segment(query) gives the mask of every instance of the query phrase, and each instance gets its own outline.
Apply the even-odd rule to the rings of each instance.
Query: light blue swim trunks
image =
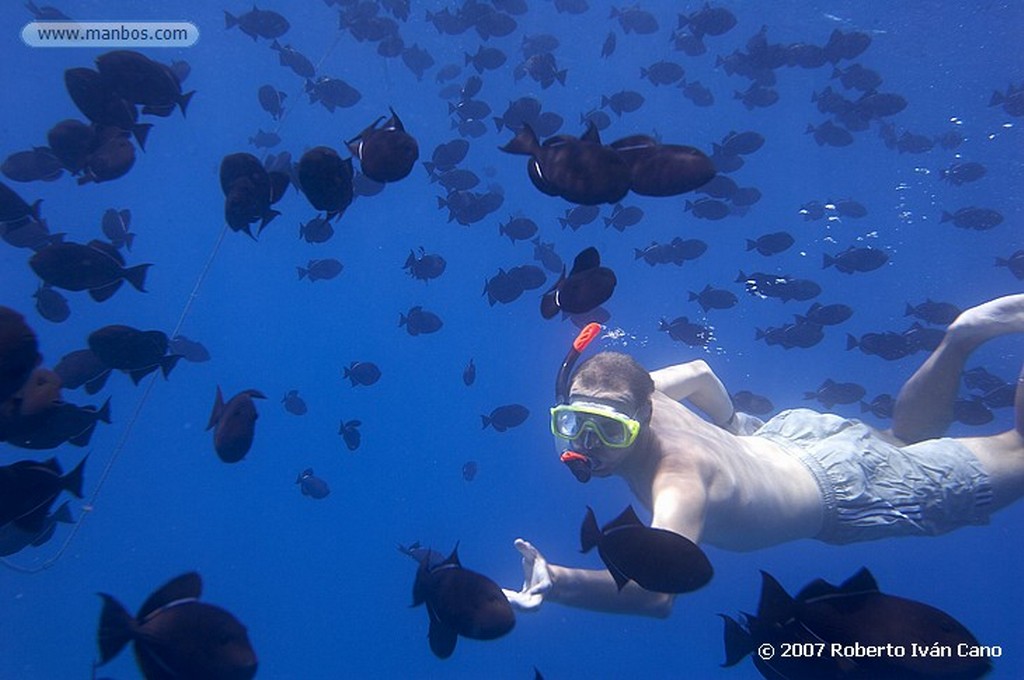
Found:
[[[992,494],[989,476],[975,456],[963,445],[951,438],[940,438],[902,447],[889,443],[879,431],[859,421],[805,409],[795,409],[779,413],[752,434],[778,443],[805,465],[817,482],[822,492],[824,520],[818,539],[828,543],[841,544],[906,535],[930,536],[942,534],[963,526],[988,523]]]

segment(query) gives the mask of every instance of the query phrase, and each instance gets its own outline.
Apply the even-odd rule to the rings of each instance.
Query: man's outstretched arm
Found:
[[[689,362],[666,367],[650,373],[657,390],[676,401],[687,400],[703,412],[717,425],[725,427],[735,412],[730,396],[723,384],[704,360],[696,360]]]

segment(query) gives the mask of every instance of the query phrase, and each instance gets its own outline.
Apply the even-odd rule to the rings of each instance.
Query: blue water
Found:
[[[118,373],[97,396],[67,391],[67,400],[89,404],[111,397],[114,424],[98,428],[87,450],[64,446],[53,452],[68,470],[89,452],[85,488],[92,497],[105,465],[115,463],[90,509],[71,502],[82,529],[52,567],[32,574],[0,569],[0,678],[23,679],[89,678],[102,591],[136,609],[158,585],[189,569],[201,572],[205,600],[228,608],[246,624],[265,678],[532,677],[536,666],[547,678],[759,678],[749,660],[725,670],[720,614],[754,610],[763,569],[793,592],[818,576],[837,583],[867,565],[884,591],[927,602],[957,617],[985,644],[1003,646],[991,678],[1024,678],[1022,506],[997,513],[989,524],[933,539],[897,539],[840,548],[806,540],[744,555],[708,548],[716,573],[708,587],[678,600],[668,621],[607,615],[547,605],[497,642],[460,641],[452,659],[438,661],[427,648],[427,613],[409,607],[415,564],[394,548],[416,540],[446,553],[458,542],[462,564],[515,588],[522,576],[513,539],[526,536],[554,563],[598,568],[598,556],[578,554],[578,530],[587,504],[607,519],[633,500],[618,480],[578,484],[557,460],[546,421],[554,374],[576,330],[572,323],[542,320],[536,290],[507,305],[488,306],[481,286],[501,268],[533,262],[531,244],[500,238],[497,226],[518,213],[534,220],[565,261],[592,244],[618,276],[604,348],[626,351],[651,368],[703,357],[732,391],[748,389],[770,397],[777,409],[806,405],[802,395],[828,379],[861,382],[869,395],[896,392],[925,355],[890,362],[845,349],[846,335],[906,329],[904,306],[931,298],[965,307],[1022,288],[995,260],[1023,248],[1021,121],[988,104],[992,93],[1024,79],[1024,7],[1014,2],[726,2],[739,23],[695,58],[670,49],[680,3],[648,2],[661,27],[654,35],[626,35],[602,2],[580,16],[558,14],[550,2],[533,2],[513,33],[487,42],[509,56],[503,69],[485,73],[480,97],[500,116],[510,100],[530,93],[567,120],[562,132],[580,134],[579,116],[622,88],[640,91],[647,100],[638,111],[615,117],[603,140],[644,133],[707,150],[731,131],[756,130],[768,140],[732,178],[764,194],[748,213],[710,223],[683,211],[684,198],[627,197],[646,217],[621,233],[596,222],[572,233],[557,224],[569,204],[540,194],[527,181],[523,160],[495,150],[512,137],[489,124],[462,165],[505,192],[501,210],[469,228],[448,221],[436,202],[442,191],[420,168],[376,197],[357,199],[324,245],[297,240],[297,225],[315,215],[304,196],[290,189],[258,243],[230,231],[205,270],[224,225],[218,166],[223,155],[246,150],[256,130],[277,131],[294,158],[313,145],[341,146],[392,105],[419,143],[421,159],[455,136],[435,75],[483,43],[475,32],[442,36],[423,17],[455,3],[418,3],[400,35],[430,52],[436,63],[422,78],[337,29],[337,10],[320,3],[261,2],[287,16],[292,27],[283,39],[363,94],[356,106],[331,113],[307,102],[300,78],[281,66],[268,43],[225,28],[221,2],[137,3],[106,0],[61,5],[75,19],[192,21],[202,34],[193,48],[146,51],[154,60],[190,62],[186,89],[197,91],[186,114],[156,119],[145,150],[125,178],[77,187],[73,179],[12,185],[29,202],[39,199],[51,229],[81,243],[98,237],[106,208],[130,208],[136,239],[128,260],[153,263],[144,295],[126,286],[105,304],[68,292],[73,316],[58,326],[37,315],[27,251],[0,246],[0,303],[22,311],[37,331],[48,366],[84,344],[89,332],[113,322],[171,333],[185,314],[179,331],[210,349],[210,363],[180,363],[168,379],[136,386]],[[875,122],[847,148],[818,147],[804,128],[824,121],[810,97],[830,84],[831,69],[778,68],[778,104],[749,112],[732,96],[749,82],[714,65],[764,26],[771,42],[824,44],[834,28],[871,34],[871,46],[857,61],[883,75],[882,91],[903,94],[909,106],[890,120],[898,130],[936,136],[955,129],[965,139],[958,149],[912,154],[885,148]],[[1,9],[2,155],[45,143],[46,131],[61,118],[80,117],[63,86],[64,69],[89,65],[103,49],[29,49],[18,37],[30,14],[12,1]],[[784,324],[810,304],[751,297],[734,280],[739,269],[810,277],[823,287],[822,303],[846,302],[856,313],[812,349],[785,349],[754,341],[755,328]],[[251,387],[264,392],[254,447],[241,464],[221,464],[204,429],[218,384],[228,395]],[[543,90],[529,78],[514,81],[523,35],[556,34],[567,83]],[[662,59],[675,61],[714,92],[714,107],[697,108],[676,89],[639,80],[640,69]],[[677,236],[703,239],[709,251],[693,263],[650,267],[634,258],[634,249]],[[866,242],[887,252],[891,260],[877,272],[849,275],[821,267],[822,255]],[[1020,338],[1002,338],[981,348],[968,362],[1011,380],[1021,364]],[[684,316],[714,325],[716,339],[704,350],[676,343],[658,329],[658,320]],[[803,220],[800,205],[845,197],[862,202],[870,214],[861,219]],[[448,259],[445,275],[425,285],[401,271],[408,252],[421,246]],[[972,205],[997,209],[1006,221],[988,232],[958,229],[938,216]],[[502,434],[481,426],[480,415],[509,402],[529,407],[527,422]],[[744,249],[745,239],[780,229],[794,234],[796,246],[771,260]],[[439,313],[445,326],[435,335],[410,337],[397,321],[414,304]],[[686,295],[711,283],[741,297],[736,308],[704,314]],[[957,161],[980,161],[989,171],[981,181],[958,187],[940,181],[939,172]],[[332,281],[297,280],[295,267],[326,256],[342,260],[345,271]],[[286,117],[279,126],[257,105],[256,90],[267,82],[288,93]],[[70,529],[62,525],[53,541],[8,560],[21,568],[38,568],[58,551]],[[340,373],[352,361],[375,361],[384,375],[374,386],[352,388]],[[307,466],[331,485],[331,495],[320,502],[301,495],[293,480]],[[339,420],[362,420],[363,446],[349,453],[337,433]],[[954,425],[952,435],[992,434],[1012,426],[1004,408],[983,428]],[[139,677],[127,650],[101,671],[112,678]],[[306,416],[287,414],[279,399],[296,388],[310,406]],[[479,370],[475,385],[464,387],[461,370],[472,356]],[[40,456],[2,445],[0,463]],[[598,57],[608,31],[618,34],[615,54]],[[472,459],[480,466],[475,481],[464,481],[461,466]],[[861,418],[856,404],[836,411]]]

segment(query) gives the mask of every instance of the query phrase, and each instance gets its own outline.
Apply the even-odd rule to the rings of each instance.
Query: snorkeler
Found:
[[[905,535],[938,535],[966,525],[987,523],[989,515],[1024,496],[1024,374],[1016,386],[1014,429],[988,437],[940,438],[952,420],[952,406],[965,361],[972,351],[990,338],[1024,331],[1024,294],[1001,297],[965,311],[949,326],[940,345],[903,387],[896,402],[892,432],[883,432],[858,421],[805,409],[786,410],[766,422],[734,410],[728,392],[704,361],[699,360],[648,372],[628,355],[600,352],[571,373],[572,364],[595,334],[596,326],[582,332],[559,373],[550,425],[563,451],[561,459],[582,483],[593,477],[621,476],[652,515],[652,526],[728,550],[749,551],[808,537],[835,545]],[[504,591],[512,604],[522,610],[537,609],[545,600],[593,610],[664,617],[670,614],[674,595],[645,590],[631,583],[620,591],[609,572],[551,565],[531,543],[519,538],[514,544],[522,555],[524,582],[521,591]],[[686,400],[707,416],[704,420],[679,401]]]

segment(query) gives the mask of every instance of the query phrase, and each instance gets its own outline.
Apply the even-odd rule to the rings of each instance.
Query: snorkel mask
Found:
[[[590,323],[583,328],[577,336],[565,358],[557,375],[555,386],[556,409],[569,403],[569,387],[572,370],[579,357],[587,346],[597,337],[601,330],[600,324]],[[587,455],[566,448],[562,453],[560,459],[581,483],[587,482],[591,479],[592,463]]]

